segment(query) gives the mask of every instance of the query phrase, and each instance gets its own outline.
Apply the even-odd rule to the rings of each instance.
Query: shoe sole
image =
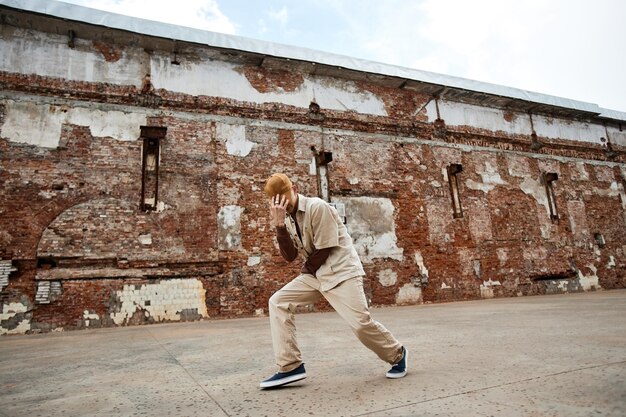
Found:
[[[264,389],[265,388],[270,388],[277,387],[289,384],[306,378],[307,376],[305,373],[294,375],[278,380],[271,381],[265,382],[260,382],[260,388]]]
[[[405,347],[405,359],[404,357],[405,363],[405,371],[401,373],[391,373],[387,372],[386,377],[392,379],[398,379],[403,377],[407,375],[408,369],[408,351]]]

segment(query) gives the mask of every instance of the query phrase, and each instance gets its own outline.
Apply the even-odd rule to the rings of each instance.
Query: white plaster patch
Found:
[[[6,116],[3,124],[0,128],[0,136],[17,143],[23,143],[42,147],[53,148],[58,147],[60,140],[62,124],[71,124],[89,127],[92,137],[110,137],[116,140],[125,141],[134,141],[138,139],[140,134],[140,126],[147,124],[145,114],[133,113],[126,113],[118,111],[103,111],[95,109],[77,108],[65,109],[59,106],[29,102],[16,102],[12,100],[5,100]]]
[[[187,61],[178,66],[172,66],[170,54],[152,53],[152,81],[155,87],[188,94],[224,97],[252,103],[280,103],[305,108],[314,100],[323,109],[342,111],[353,111],[360,113],[387,116],[384,102],[374,94],[358,87],[355,82],[311,75],[305,75],[302,84],[294,91],[280,91],[260,92],[252,86],[238,65],[214,59],[206,54],[205,50],[199,48],[194,50],[194,54],[200,58],[194,62]]]
[[[363,263],[370,263],[377,258],[395,259],[399,261],[403,260],[403,249],[397,246],[397,237],[395,233],[394,207],[392,201],[386,198],[356,197],[332,198],[336,202],[345,204],[346,218],[346,226],[354,242],[355,247]]]
[[[541,223],[540,228],[541,237],[545,239],[549,239],[551,234],[551,226],[548,224],[542,224]]]
[[[38,194],[38,196],[39,196],[45,199],[50,199],[56,196],[56,192],[52,191],[40,190]]]
[[[150,233],[146,234],[139,235],[138,240],[142,245],[151,245],[152,243],[152,237]]]
[[[522,113],[515,113],[510,122],[505,119],[505,111],[497,109],[463,103],[439,100],[438,104],[440,117],[445,121],[446,125],[453,126],[469,126],[489,130],[494,132],[501,131],[511,134],[530,134],[531,130],[530,121],[527,115]],[[429,122],[434,122],[437,118],[437,111],[434,99],[426,107]]]
[[[24,74],[32,74],[69,80],[74,80],[101,83],[111,83],[117,85],[133,85],[140,88],[142,78],[146,73],[145,51],[141,48],[126,46],[120,49],[120,59],[114,62],[107,62],[101,53],[94,49],[91,40],[76,38],[74,48],[68,47],[68,36],[45,33],[28,29],[18,29],[13,30],[13,37],[0,37],[0,48],[3,52],[0,56],[0,71]]]
[[[246,138],[246,129],[245,125],[233,125],[218,123],[216,131],[217,139],[225,144],[227,153],[231,155],[243,157],[247,156],[251,151],[254,145],[255,144]]]
[[[196,279],[174,279],[162,281],[156,284],[134,285],[124,285],[123,290],[116,293],[117,297],[120,302],[119,311],[110,313],[111,318],[118,325],[126,324],[136,311],[144,311],[146,315],[152,317],[157,321],[169,320],[174,321],[180,321],[182,310],[196,310],[199,316],[208,317],[205,300],[206,294],[201,281]]]
[[[484,166],[479,165],[476,170],[477,174],[481,175],[482,183],[479,183],[468,178],[465,182],[466,186],[471,189],[481,191],[487,193],[495,188],[496,185],[501,185],[506,184],[502,179],[499,173],[495,167],[489,161],[485,161]]]
[[[348,178],[348,182],[352,185],[355,185],[359,183],[359,179],[357,178]]]
[[[396,296],[396,304],[417,304],[421,302],[422,291],[420,287],[417,287],[412,284],[404,284],[399,290]]]
[[[476,172],[481,176],[483,183],[488,184],[502,185],[507,183],[503,181],[496,167],[492,166],[488,160],[485,163],[484,169]]]
[[[121,141],[136,141],[140,135],[140,126],[148,124],[147,123],[145,114],[131,113],[126,113],[118,111],[103,111],[95,109],[77,108],[68,109],[68,118],[67,122],[72,124],[89,127],[93,137],[109,137]]]
[[[385,287],[391,286],[395,284],[397,281],[397,273],[394,271],[390,269],[387,269],[379,271],[378,275],[378,279],[381,285]]]
[[[226,250],[231,250],[240,248],[241,242],[241,226],[240,221],[243,208],[235,205],[228,205],[221,208],[218,214],[218,235],[219,249]]]
[[[585,181],[589,180],[589,175],[585,167],[585,163],[583,162],[578,162],[574,164],[575,169],[571,169],[571,176],[572,180],[577,181]]]
[[[530,175],[530,170],[527,159],[518,156],[508,155],[507,158],[507,163],[509,175],[516,177],[524,178]]]
[[[490,279],[487,281],[482,281],[484,282],[480,285],[480,289],[481,297],[484,298],[493,298],[494,296],[493,287],[495,286],[499,286],[502,284],[498,281],[493,281]]]
[[[626,130],[621,129],[617,126],[613,127],[614,126],[606,126],[607,132],[609,136],[611,143],[625,147],[626,145]]]
[[[476,259],[472,261],[473,268],[475,276],[479,278],[481,277],[481,265],[480,260]]]
[[[533,124],[538,136],[547,138],[560,139],[591,143],[606,146],[600,139],[606,136],[606,132],[604,126],[581,121],[576,121],[536,115],[533,115]]]
[[[316,162],[315,157],[312,157],[309,166],[309,175],[316,175],[317,173],[317,166]]]
[[[418,251],[417,250],[414,254],[414,259],[416,264],[419,268],[421,274],[426,277],[428,278],[429,274],[428,270],[425,266],[422,254]]]
[[[83,318],[92,320],[90,319],[98,320],[100,319],[99,315],[95,313],[90,313],[89,310],[85,310],[83,313]]]
[[[465,184],[467,188],[474,190],[481,191],[485,193],[487,193],[495,188],[495,185],[482,183],[479,183],[471,179],[466,179]]]
[[[538,162],[538,166],[540,171],[543,172],[550,172],[557,173],[559,177],[561,177],[560,166],[560,164],[558,160],[548,159],[540,159],[536,162]]]
[[[607,263],[607,267],[610,268],[615,267],[616,265],[615,259],[613,255],[610,255],[609,258],[609,262]]]
[[[497,248],[496,251],[499,262],[499,264],[501,267],[505,265],[505,264],[508,259],[508,250],[504,248]]]
[[[2,308],[0,312],[0,322],[10,319],[21,313],[26,313],[29,307],[21,303],[16,302],[12,302],[8,304],[2,304]],[[29,319],[24,319],[19,322],[17,326],[11,329],[5,328],[0,326],[0,335],[7,334],[21,334],[25,333],[31,329],[31,324]]]
[[[85,310],[83,314],[83,321],[85,326],[87,327],[91,326],[90,325],[91,320],[100,320],[100,319],[99,315],[95,313],[91,313],[87,310]]]
[[[441,289],[451,289],[452,287],[447,285],[445,282],[442,282],[441,287]]]
[[[602,189],[595,187],[593,187],[593,194],[600,196],[607,197],[616,197],[620,196],[623,192],[618,183],[614,181],[613,181],[607,189]]]
[[[580,269],[577,271],[579,282],[584,291],[588,291],[592,289],[597,290],[603,288],[599,284],[599,278],[597,275],[597,268],[593,265],[588,265],[589,269],[593,272],[589,275],[585,276]]]
[[[259,256],[250,256],[249,258],[248,256],[247,266],[254,266],[260,264],[261,260],[261,257]]]
[[[550,212],[549,203],[547,197],[546,191],[544,186],[541,182],[527,177],[522,182],[520,185],[520,188],[524,193],[533,197],[539,205],[543,205],[549,218]]]
[[[554,280],[550,282],[554,285],[556,285],[556,288],[562,292],[567,292],[568,287],[569,283],[569,280],[565,279],[562,279],[558,280]]]

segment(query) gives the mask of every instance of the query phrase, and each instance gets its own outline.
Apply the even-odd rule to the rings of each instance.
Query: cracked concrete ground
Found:
[[[268,318],[224,320],[105,329],[0,338],[0,416],[310,416],[626,416],[626,289],[577,294],[500,299],[431,305],[371,309],[374,317],[388,327],[410,350],[410,372],[405,379],[389,380],[383,377],[388,367],[359,343],[335,312],[297,315],[299,337],[309,378],[280,390],[259,391],[258,382],[274,372]]]

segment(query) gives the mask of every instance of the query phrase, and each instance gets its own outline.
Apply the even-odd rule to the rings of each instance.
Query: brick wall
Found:
[[[617,126],[544,114],[535,116],[535,136],[526,112],[469,104],[443,97],[435,110],[434,98],[424,92],[392,88],[376,82],[312,74],[286,63],[280,67],[248,65],[242,56],[224,54],[194,45],[180,48],[180,66],[170,66],[166,53],[82,39],[79,43],[83,65],[98,67],[91,78],[80,72],[65,72],[54,63],[74,54],[56,34],[4,29],[8,42],[51,60],[32,74],[9,59],[0,70],[0,262],[16,270],[0,275],[0,332],[15,333],[265,314],[268,297],[298,273],[299,264],[287,264],[280,256],[271,230],[262,186],[272,171],[287,172],[305,195],[321,194],[315,152],[332,152],[333,160],[327,165],[329,199],[346,207],[346,222],[367,270],[365,289],[372,304],[412,304],[626,287],[625,178],[623,139]],[[157,211],[141,210],[143,140],[140,125],[168,128],[160,144]],[[450,164],[463,166],[456,178],[463,216],[453,217]],[[544,174],[558,174],[552,186],[558,218],[552,218]],[[150,73],[154,89],[141,93],[145,72]],[[117,71],[122,62],[131,73]],[[329,308],[322,301],[313,308]]]

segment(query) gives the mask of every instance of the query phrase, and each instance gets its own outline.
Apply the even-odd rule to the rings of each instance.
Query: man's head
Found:
[[[288,202],[287,211],[291,213],[297,204],[297,188],[289,179],[285,174],[279,173],[275,173],[270,176],[266,182],[264,190],[269,199],[273,202],[275,198],[284,196]]]

